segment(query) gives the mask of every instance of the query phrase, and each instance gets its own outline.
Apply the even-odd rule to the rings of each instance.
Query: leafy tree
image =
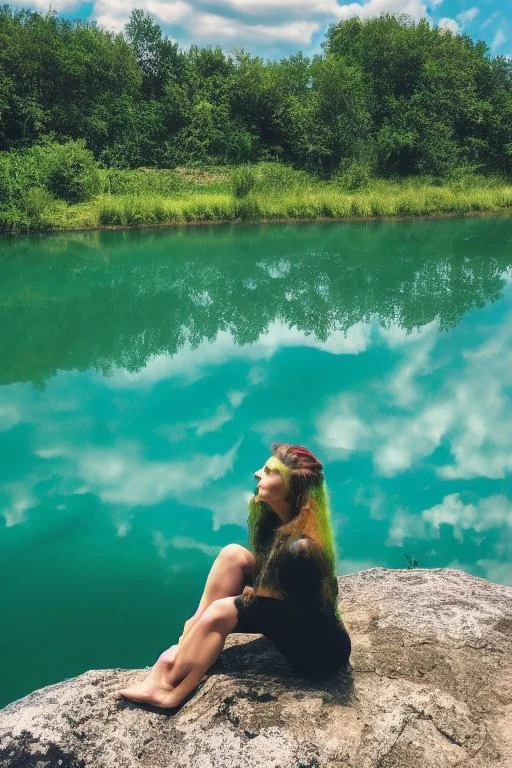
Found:
[[[512,62],[502,57],[491,58],[485,44],[404,16],[385,15],[367,20],[353,18],[329,27],[322,53],[311,60],[298,53],[277,61],[265,61],[239,47],[228,56],[218,47],[193,45],[186,52],[166,37],[153,17],[142,9],[133,9],[123,35],[102,30],[92,23],[62,19],[53,11],[46,13],[0,7],[0,150],[22,150],[45,140],[59,144],[82,139],[98,161],[119,168],[196,163],[242,163],[276,159],[327,176],[335,174],[348,189],[362,186],[374,172],[387,176],[421,174],[445,178],[473,172],[512,174]]]
[[[146,98],[161,98],[167,83],[180,75],[182,67],[182,57],[179,52],[178,45],[162,35],[161,29],[150,14],[140,9],[133,9],[125,28],[126,37],[134,53],[143,78],[142,94]]]
[[[487,48],[483,42],[474,42],[466,35],[454,35],[449,31],[430,26],[426,20],[415,23],[406,17],[384,16],[367,20],[352,19],[330,27],[324,47],[327,53],[341,56],[361,68],[375,137],[380,172],[393,174],[428,173],[447,175],[458,164],[469,164],[484,170],[489,169],[489,139],[486,125],[498,93],[488,88],[488,82],[499,82],[499,94],[510,93],[510,71],[500,70],[487,57]],[[509,114],[509,100],[505,99],[505,113]]]

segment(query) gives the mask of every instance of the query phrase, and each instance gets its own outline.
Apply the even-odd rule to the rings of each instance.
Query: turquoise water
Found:
[[[24,238],[0,243],[0,617],[0,706],[39,687],[95,667],[144,667],[175,640],[196,606],[211,563],[224,544],[246,542],[247,501],[254,488],[253,472],[263,464],[273,440],[294,441],[308,446],[323,460],[331,495],[341,573],[374,566],[407,568],[406,554],[424,567],[455,567],[503,583],[512,583],[512,428],[512,221],[503,218],[441,221],[285,225],[82,233]]]

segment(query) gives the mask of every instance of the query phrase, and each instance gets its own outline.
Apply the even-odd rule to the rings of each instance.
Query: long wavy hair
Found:
[[[263,560],[276,536],[280,539],[293,535],[302,536],[307,535],[318,545],[327,563],[331,576],[323,586],[324,600],[335,599],[337,595],[336,564],[336,548],[332,526],[328,491],[324,477],[322,464],[309,450],[302,446],[286,443],[274,443],[271,447],[272,456],[275,456],[291,469],[291,473],[287,500],[291,506],[291,517],[287,523],[282,524],[279,517],[267,503],[254,496],[249,501],[248,531],[250,544],[255,556],[257,565]]]

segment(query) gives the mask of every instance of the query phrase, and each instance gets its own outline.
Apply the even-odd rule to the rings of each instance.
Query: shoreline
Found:
[[[7,239],[35,235],[52,235],[76,232],[87,232],[152,229],[169,229],[210,226],[243,225],[295,224],[328,223],[367,223],[401,221],[414,221],[474,218],[512,218],[512,205],[500,209],[464,211],[443,211],[420,214],[396,214],[361,216],[347,216],[335,217],[328,216],[306,217],[262,217],[251,219],[204,219],[174,220],[133,224],[102,224],[95,226],[71,228],[33,229],[16,232],[0,232],[0,238]]]

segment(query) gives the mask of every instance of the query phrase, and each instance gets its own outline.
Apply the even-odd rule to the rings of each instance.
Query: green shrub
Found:
[[[259,162],[254,168],[256,179],[256,186],[257,190],[262,192],[275,191],[289,191],[294,190],[301,191],[311,188],[315,183],[315,179],[306,171],[302,170],[298,170],[289,165],[279,162]]]
[[[354,161],[341,167],[335,177],[335,180],[338,186],[345,190],[350,191],[363,190],[368,189],[372,178],[372,170],[370,164],[362,161]]]
[[[25,191],[19,202],[19,207],[23,213],[25,213],[33,225],[38,225],[44,224],[48,219],[48,215],[55,206],[55,200],[49,191],[41,187],[32,187]]]
[[[11,169],[12,162],[10,154],[6,152],[2,152],[0,155],[0,204],[7,202],[11,199],[12,195],[12,167]]]
[[[25,152],[0,152],[0,203],[19,207],[20,200],[28,189],[36,187],[45,187],[45,169]]]
[[[235,218],[243,220],[253,220],[258,218],[263,214],[257,200],[253,198],[246,198],[236,202],[235,209]]]
[[[236,198],[245,198],[254,188],[256,184],[256,176],[254,170],[247,166],[242,166],[237,168],[233,175],[233,193]]]
[[[87,149],[83,140],[71,141],[64,144],[51,143],[28,150],[35,154],[46,167],[46,188],[57,197],[71,203],[83,202],[89,200],[101,191],[101,179],[98,165],[92,153]]]

